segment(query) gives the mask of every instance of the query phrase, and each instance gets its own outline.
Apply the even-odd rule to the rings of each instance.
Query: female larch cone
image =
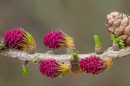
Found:
[[[126,14],[114,11],[115,12],[111,12],[111,13],[107,15],[106,22],[105,24],[109,32],[114,34],[115,36],[120,38],[120,39],[124,41],[125,46],[129,46],[130,44],[130,16],[126,15]]]
[[[111,67],[112,61],[111,59],[101,59],[101,58],[96,56],[96,55],[88,57],[87,57],[80,60],[80,68],[87,73],[89,73],[94,74],[92,75],[98,74]]]
[[[24,30],[20,28],[17,28],[9,30],[4,33],[4,41],[8,47],[15,48],[27,51],[31,53],[33,53],[35,50],[36,44],[35,46],[35,41],[31,34],[30,34]]]
[[[18,48],[20,47],[19,44],[23,44],[24,43],[23,40],[23,31],[17,28],[9,30],[8,31],[4,33],[4,41],[9,47]]]
[[[39,68],[40,72],[44,75],[46,75],[46,77],[52,78],[65,76],[69,71],[70,67],[69,69],[69,66],[58,62],[56,60],[48,59],[46,60],[44,60],[40,63]]]
[[[70,49],[74,47],[74,43],[72,38],[62,31],[60,30],[53,30],[44,35],[43,40],[43,42],[45,46],[50,48],[57,49],[63,46],[65,46]]]

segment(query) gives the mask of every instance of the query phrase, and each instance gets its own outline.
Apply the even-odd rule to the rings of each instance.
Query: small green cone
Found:
[[[23,66],[23,74],[25,77],[28,73],[28,66]]]

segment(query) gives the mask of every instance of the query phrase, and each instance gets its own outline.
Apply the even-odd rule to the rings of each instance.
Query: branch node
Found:
[[[79,63],[80,61],[77,53],[75,52],[74,51],[72,55],[73,59],[70,60],[71,66],[71,71],[76,74],[80,73],[81,71],[82,73],[81,67],[80,69]]]
[[[34,56],[32,60],[31,60],[34,64],[38,64],[43,60],[38,57],[38,56]]]
[[[119,51],[120,49],[120,45],[114,41],[113,42],[112,47],[114,51]]]
[[[6,43],[5,43],[3,38],[0,38],[0,50],[6,47]]]

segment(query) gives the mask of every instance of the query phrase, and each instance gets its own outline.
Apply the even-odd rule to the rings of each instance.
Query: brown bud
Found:
[[[78,74],[84,71],[82,70],[81,69],[79,65],[79,59],[73,59],[70,61],[71,65],[71,70],[73,73]]]
[[[116,51],[120,50],[120,48],[119,44],[118,44],[115,42],[113,42],[112,47],[114,51]]]
[[[103,61],[105,61],[107,65],[107,69],[106,70],[110,68],[113,64],[112,58],[110,57],[105,57],[104,56]]]

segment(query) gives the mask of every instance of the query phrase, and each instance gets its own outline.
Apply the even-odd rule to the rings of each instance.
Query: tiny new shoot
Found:
[[[123,48],[125,48],[124,41],[119,38],[115,37],[115,35],[111,33],[110,34],[111,40],[112,40],[117,43]]]

